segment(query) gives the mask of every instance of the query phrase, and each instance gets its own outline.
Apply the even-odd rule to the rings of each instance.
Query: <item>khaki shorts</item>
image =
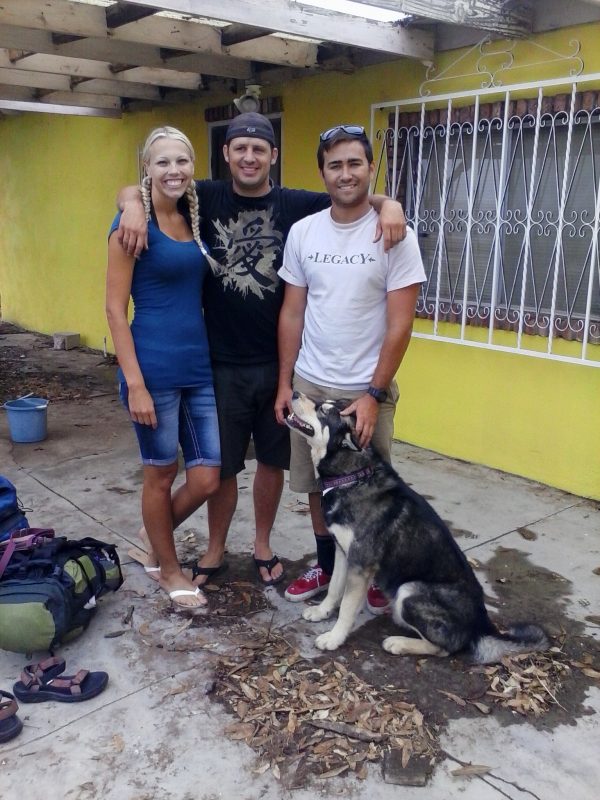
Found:
[[[290,490],[299,493],[307,493],[320,492],[308,442],[303,436],[291,431]],[[372,444],[386,461],[391,462],[391,446],[393,435],[395,410],[399,395],[397,384],[394,380],[388,388],[388,397],[384,403],[380,404],[377,422],[372,440]],[[295,374],[292,388],[305,394],[318,402],[326,400],[348,399],[352,401],[364,395],[365,390],[353,391],[314,384]]]

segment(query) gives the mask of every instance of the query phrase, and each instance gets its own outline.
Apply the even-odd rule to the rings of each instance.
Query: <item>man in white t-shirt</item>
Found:
[[[330,208],[307,217],[291,226],[279,275],[287,283],[278,325],[279,383],[275,412],[281,424],[290,409],[293,388],[316,400],[343,399],[350,401],[344,413],[356,415],[356,429],[363,447],[371,442],[389,462],[398,390],[394,379],[410,340],[417,297],[425,275],[415,232],[408,228],[406,238],[386,254],[381,243],[373,241],[374,213],[369,203],[369,186],[374,170],[372,147],[362,126],[340,125],[321,133],[317,157],[319,169],[332,203]],[[284,595],[291,601],[305,600],[326,589],[333,571],[335,541],[328,532],[321,511],[321,497],[308,444],[302,436],[291,435],[290,489],[307,494],[317,547],[317,564],[289,585]],[[386,597],[374,586],[369,589],[368,606],[373,613],[382,613],[387,607]]]

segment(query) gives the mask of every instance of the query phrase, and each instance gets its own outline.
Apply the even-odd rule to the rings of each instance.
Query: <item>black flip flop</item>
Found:
[[[21,731],[23,727],[23,723],[17,716],[18,705],[15,700],[14,696],[8,692],[0,690],[0,744],[9,741],[17,736]]]
[[[260,572],[260,568],[262,567],[266,569],[270,575],[275,565],[281,563],[276,554],[271,559],[265,560],[254,557],[253,558],[258,574],[259,581],[265,586],[273,586],[278,584],[284,580],[285,572],[283,572],[279,577],[266,580],[263,578]]]
[[[207,583],[209,578],[215,577],[228,569],[228,563],[224,560],[220,565],[213,567],[203,567],[196,563],[190,567],[192,572],[191,580],[193,581],[200,576],[205,576],[207,579]]]
[[[29,670],[24,670],[21,675],[21,680],[14,684],[13,689],[15,695],[22,703],[33,703],[53,700],[61,702],[80,702],[93,698],[102,692],[106,687],[109,677],[107,673],[102,671],[90,672],[82,668],[73,676],[49,677],[47,672],[36,673]]]

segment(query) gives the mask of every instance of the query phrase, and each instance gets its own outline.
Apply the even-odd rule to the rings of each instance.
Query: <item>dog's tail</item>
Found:
[[[528,623],[522,623],[510,626],[507,633],[498,632],[481,636],[473,645],[473,658],[478,663],[485,664],[499,662],[503,656],[514,654],[547,650],[550,645],[549,637],[539,625]]]

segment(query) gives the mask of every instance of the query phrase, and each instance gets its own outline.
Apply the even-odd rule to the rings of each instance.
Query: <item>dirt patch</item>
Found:
[[[54,401],[83,400],[109,392],[114,392],[116,364],[112,356],[104,357],[101,352],[89,348],[81,347],[66,351],[53,349],[53,337],[27,331],[5,322],[0,322],[0,404],[29,393]]]
[[[331,777],[347,773],[362,777],[365,763],[381,763],[385,774],[390,757],[396,762],[395,776],[422,786],[439,756],[439,736],[450,720],[492,715],[503,725],[526,724],[549,730],[563,724],[575,725],[577,718],[591,713],[585,704],[588,690],[600,680],[600,644],[567,616],[567,600],[571,586],[559,575],[532,565],[524,552],[500,547],[488,563],[479,567],[498,590],[492,615],[500,627],[525,618],[543,623],[551,635],[553,648],[546,653],[508,658],[498,665],[475,666],[465,653],[448,659],[395,657],[383,652],[380,641],[397,630],[389,617],[371,618],[351,635],[344,647],[329,655],[306,660],[299,655],[297,624],[278,628],[277,633],[253,628],[246,614],[240,616],[238,634],[247,623],[236,654],[218,661],[215,697],[230,711],[233,720],[225,732],[230,738],[246,742],[257,753],[256,773],[270,771],[291,789],[306,785],[315,777]],[[224,602],[224,621],[238,614],[240,586],[218,586],[211,601]],[[403,726],[400,734],[388,726],[391,719]],[[287,568],[294,574],[302,567],[294,563]],[[239,593],[233,605],[228,599],[232,591]],[[528,607],[523,614],[523,597]]]
[[[573,721],[570,697],[582,687],[600,679],[600,672],[592,666],[594,658],[587,652],[585,662],[570,660],[559,641],[549,653],[507,658],[499,665],[475,666],[462,659],[396,659],[388,664],[389,671],[381,673],[386,656],[374,650],[367,658],[371,666],[365,670],[365,651],[343,648],[337,653],[312,659],[303,658],[291,642],[292,635],[248,628],[234,655],[217,660],[214,695],[233,716],[224,732],[232,740],[245,742],[256,754],[255,775],[269,771],[289,789],[307,786],[315,777],[322,779],[352,773],[359,779],[366,777],[366,764],[381,763],[385,781],[392,772],[394,784],[425,785],[437,761],[444,756],[438,742],[449,719],[493,714],[504,722],[536,722],[538,727],[554,727],[558,710]],[[395,668],[412,670],[411,679],[400,683]]]
[[[560,651],[549,659],[542,659],[532,668],[552,672],[557,702],[550,701],[541,715],[527,714],[527,721],[539,728],[552,728],[562,724],[574,724],[577,717],[587,714],[586,696],[590,686],[598,684],[597,680],[585,674],[576,664],[586,664],[593,670],[600,670],[600,642],[584,633],[584,625],[567,617],[567,600],[571,592],[571,584],[560,575],[534,565],[527,559],[527,554],[517,550],[499,547],[491,560],[478,566],[478,570],[485,571],[497,594],[497,598],[486,598],[491,617],[501,629],[512,622],[529,621],[542,624]],[[525,721],[519,711],[495,702],[493,698],[486,697],[492,676],[483,668],[473,665],[466,654],[445,659],[427,658],[422,659],[389,657],[381,649],[382,640],[398,631],[388,616],[370,620],[356,631],[340,651],[347,659],[348,666],[374,685],[393,684],[410,689],[409,698],[423,711],[427,719],[441,725],[451,719],[477,716],[481,713],[475,704],[479,702],[493,706],[493,712],[502,724],[513,724]],[[568,665],[566,671],[552,665],[554,659]],[[455,698],[463,699],[464,704],[458,703]]]
[[[219,662],[215,693],[237,717],[224,731],[232,740],[242,740],[258,752],[258,762],[254,772],[259,775],[269,770],[289,788],[304,786],[310,775],[328,779],[352,771],[360,780],[367,776],[366,764],[382,760],[391,747],[396,751],[403,769],[414,759],[424,762],[430,770],[436,756],[437,737],[424,721],[423,715],[416,706],[404,699],[404,691],[393,686],[375,687],[360,679],[340,661],[324,658],[314,661],[303,658],[283,637],[268,635],[265,641],[253,639],[242,645],[242,658],[224,659]]]

